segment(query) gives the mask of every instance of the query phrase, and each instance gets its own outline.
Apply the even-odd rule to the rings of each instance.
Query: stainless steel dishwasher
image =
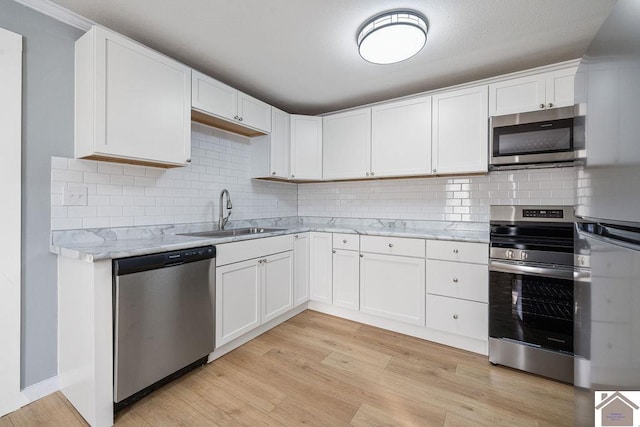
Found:
[[[208,354],[214,350],[215,264],[216,247],[211,246],[113,260],[114,360],[114,407],[116,411],[136,401],[165,383],[206,362]]]

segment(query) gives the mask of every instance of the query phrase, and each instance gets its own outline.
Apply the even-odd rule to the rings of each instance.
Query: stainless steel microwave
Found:
[[[503,166],[540,164],[547,163],[570,162],[575,160],[574,133],[574,106],[533,112],[491,117],[490,152],[490,167],[497,168]]]

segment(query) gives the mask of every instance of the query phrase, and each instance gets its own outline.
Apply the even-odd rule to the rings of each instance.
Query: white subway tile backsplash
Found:
[[[97,163],[89,160],[77,159],[68,159],[68,169],[73,170],[87,172],[97,172]]]
[[[249,140],[197,124],[192,124],[192,163],[186,167],[169,169],[84,160],[52,157],[52,173],[51,193],[52,217],[52,230],[103,227],[116,227],[216,221],[218,210],[218,195],[224,187],[231,192],[234,207],[232,219],[241,219],[295,216],[298,210],[297,185],[288,183],[258,182],[251,179]],[[67,183],[82,183],[88,190],[88,209],[80,210],[64,206],[62,195]]]
[[[197,124],[192,124],[192,163],[186,167],[168,169],[52,157],[51,222],[53,230],[64,229],[168,224],[175,223],[210,222],[217,220],[219,192],[225,187],[230,191],[233,203],[233,219],[242,219],[290,216],[308,216],[486,222],[489,218],[489,206],[493,204],[574,204],[575,168],[539,169],[494,171],[487,175],[297,184],[251,180],[249,140]],[[63,206],[64,187],[71,183],[87,186],[88,206]],[[579,185],[579,197],[588,196]],[[585,177],[577,173],[578,180]]]
[[[401,219],[485,222],[489,221],[489,206],[495,204],[574,205],[573,195],[575,186],[573,166],[556,169],[533,169],[502,171],[495,171],[483,176],[423,178],[360,182],[336,182],[300,184],[298,188],[298,216],[359,217],[372,217],[384,219]],[[341,203],[347,198],[349,203]]]

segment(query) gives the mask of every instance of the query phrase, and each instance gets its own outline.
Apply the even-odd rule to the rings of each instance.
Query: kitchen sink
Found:
[[[284,228],[274,228],[252,227],[243,228],[224,230],[217,230],[198,232],[190,233],[186,233],[178,234],[183,236],[204,237],[209,237],[213,238],[220,237],[227,237],[260,234],[287,230]]]

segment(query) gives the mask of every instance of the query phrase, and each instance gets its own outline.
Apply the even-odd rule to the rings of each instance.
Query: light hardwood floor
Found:
[[[308,310],[208,365],[192,372],[157,391],[117,415],[115,425],[120,426],[291,425],[364,426],[400,425],[445,426],[505,425],[514,426],[569,426],[574,424],[574,392],[571,386],[506,368],[491,366],[486,357]],[[0,427],[41,425],[80,426],[86,424],[59,391],[0,419]]]

